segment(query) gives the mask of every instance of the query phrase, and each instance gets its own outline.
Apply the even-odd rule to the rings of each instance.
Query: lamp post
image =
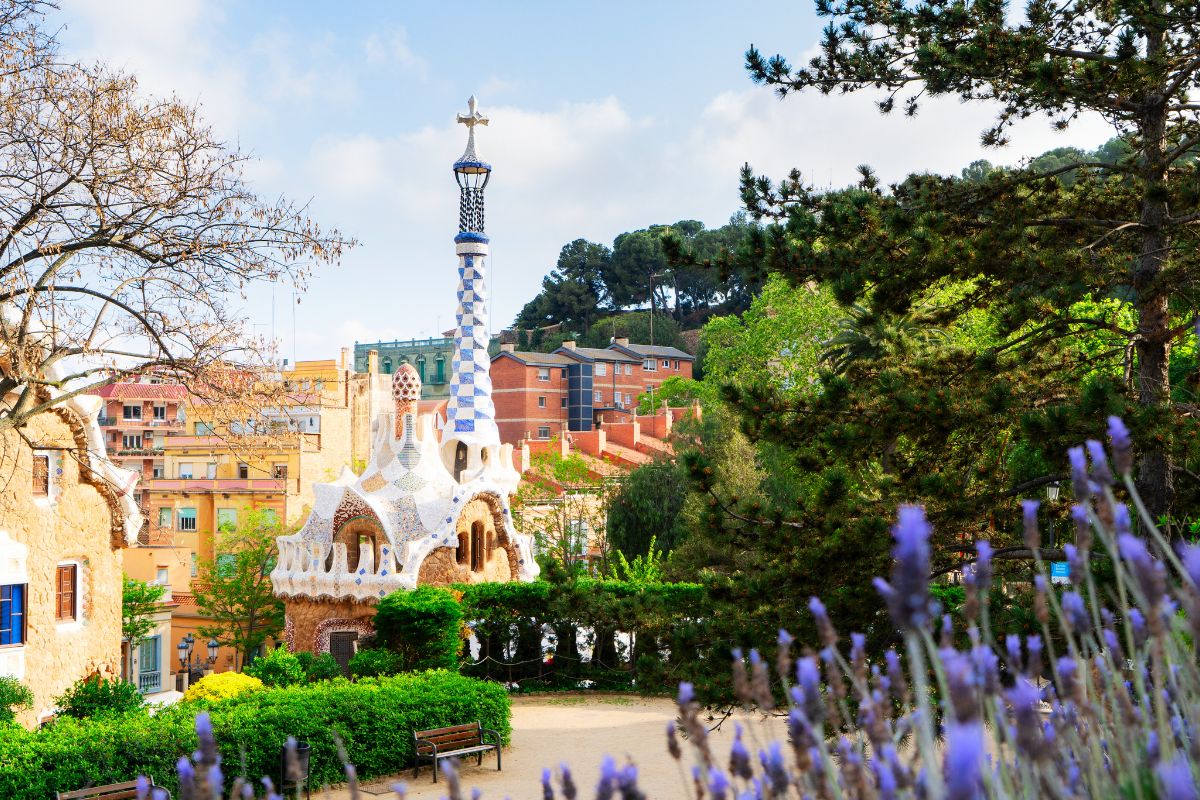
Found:
[[[1058,499],[1060,491],[1060,484],[1056,481],[1046,485],[1046,495],[1048,502],[1053,503]],[[1053,514],[1049,514],[1047,521],[1047,532],[1049,535],[1051,548],[1056,547],[1056,539],[1054,535],[1053,522]]]
[[[186,692],[192,669],[203,666],[210,667],[216,660],[220,644],[214,639],[210,639],[207,645],[208,657],[203,661],[198,657],[193,661],[193,654],[196,641],[192,634],[188,633],[177,645],[178,655],[181,668],[185,675],[183,688]]]

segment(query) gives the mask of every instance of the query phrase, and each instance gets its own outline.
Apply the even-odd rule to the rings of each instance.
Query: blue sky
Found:
[[[819,184],[850,182],[859,163],[870,163],[888,181],[914,170],[955,171],[979,156],[1004,164],[1061,145],[1095,146],[1109,136],[1102,123],[1087,119],[1065,134],[1053,133],[1042,119],[1022,123],[1010,148],[986,153],[976,142],[992,111],[951,101],[932,101],[917,120],[879,116],[868,96],[801,96],[782,101],[747,80],[741,57],[749,43],[796,60],[812,49],[821,30],[810,0],[754,4],[706,2],[505,3],[313,2],[190,0],[64,0],[55,20],[68,55],[130,69],[150,94],[171,93],[199,103],[219,134],[258,157],[248,172],[262,194],[310,201],[314,217],[361,240],[339,266],[316,273],[297,306],[288,287],[256,292],[245,309],[258,334],[274,330],[284,357],[327,358],[356,340],[433,335],[451,325],[454,314],[456,189],[448,167],[462,151],[466,132],[452,121],[473,92],[492,124],[479,134],[479,151],[496,167],[488,191],[488,232],[492,239],[492,329],[504,328],[536,290],[565,242],[580,237],[607,243],[623,231],[688,218],[719,226],[738,208],[737,173],[743,161],[776,177],[797,166]]]

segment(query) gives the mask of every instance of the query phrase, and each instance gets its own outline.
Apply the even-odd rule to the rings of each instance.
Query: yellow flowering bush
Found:
[[[190,686],[184,695],[184,701],[205,700],[215,702],[235,697],[263,689],[265,684],[259,679],[239,672],[224,672],[205,676]]]

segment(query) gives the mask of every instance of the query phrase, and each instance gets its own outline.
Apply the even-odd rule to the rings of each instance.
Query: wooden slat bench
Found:
[[[501,770],[501,738],[498,732],[482,728],[480,721],[468,724],[427,730],[414,731],[415,752],[414,779],[419,775],[419,767],[423,761],[431,761],[433,766],[433,781],[438,782],[438,759],[476,754],[478,764],[482,764],[483,753],[493,749],[497,756],[497,769]],[[485,736],[495,740],[491,742],[485,741]]]
[[[137,796],[137,780],[120,783],[93,787],[65,792],[56,792],[56,800],[128,800]],[[152,789],[157,788],[155,782],[150,778],[149,785]]]

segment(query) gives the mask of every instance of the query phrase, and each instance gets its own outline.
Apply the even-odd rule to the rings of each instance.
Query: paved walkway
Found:
[[[512,745],[503,752],[503,771],[496,771],[494,756],[485,757],[483,766],[463,765],[462,777],[465,798],[473,787],[481,790],[483,800],[541,800],[540,779],[543,768],[557,769],[559,763],[569,763],[582,800],[593,798],[602,756],[611,755],[621,764],[631,761],[639,768],[639,785],[651,800],[685,799],[692,796],[679,765],[667,755],[665,725],[677,715],[674,703],[666,699],[612,695],[514,697]],[[435,800],[445,795],[445,783],[432,784],[428,765],[415,782],[410,771],[389,781],[372,781],[361,796],[363,800],[379,797],[395,800],[396,795],[386,789],[397,779],[407,783],[411,800]],[[747,741],[750,745],[784,735],[782,721],[754,716],[742,721],[748,726]],[[713,735],[713,749],[720,762],[724,765],[734,730],[730,721]],[[350,793],[342,788],[328,793],[314,792],[312,796],[348,800]]]

